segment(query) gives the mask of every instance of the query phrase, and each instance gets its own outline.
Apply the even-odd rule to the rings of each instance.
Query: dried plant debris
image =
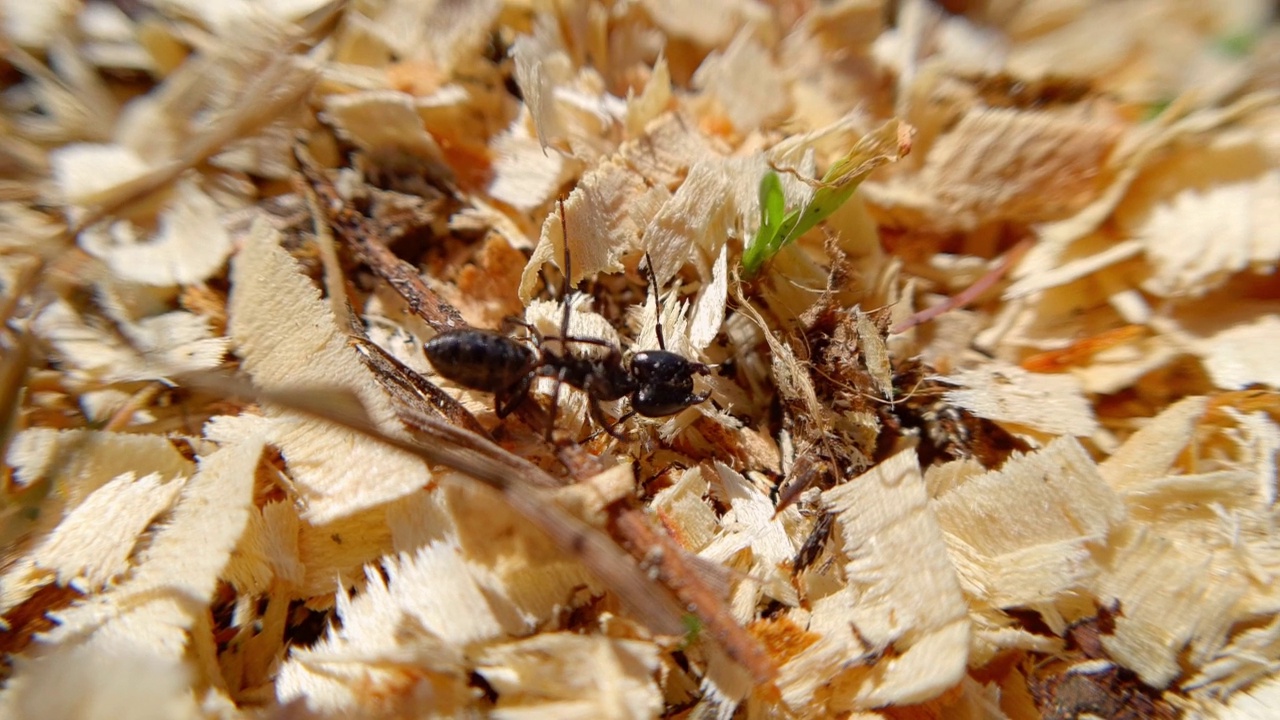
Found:
[[[215,718],[477,717],[1270,718],[1280,700],[1280,283],[1280,33],[1270,1],[1201,4],[1156,0],[1039,3],[594,0],[163,2],[3,3],[0,20],[0,717]]]

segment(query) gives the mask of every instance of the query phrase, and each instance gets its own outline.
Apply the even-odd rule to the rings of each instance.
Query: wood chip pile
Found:
[[[1280,275],[1280,36],[1271,2],[920,0],[263,0],[0,1],[0,457],[0,717],[23,718],[1073,718],[1270,718],[1280,706]],[[655,349],[677,354],[693,385],[667,413],[631,414],[655,383],[640,371]],[[484,348],[428,360],[423,343],[447,333]],[[495,347],[535,361],[502,378]]]

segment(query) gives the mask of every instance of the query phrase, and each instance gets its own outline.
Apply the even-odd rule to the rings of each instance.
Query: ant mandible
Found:
[[[615,438],[627,439],[616,427],[636,414],[646,417],[665,417],[706,400],[710,392],[695,393],[693,375],[710,373],[708,366],[667,350],[661,322],[661,296],[655,297],[657,312],[656,329],[659,349],[636,352],[626,364],[619,349],[604,340],[569,336],[570,308],[568,297],[571,273],[564,199],[559,200],[560,220],[565,241],[562,299],[565,306],[558,338],[546,338],[523,320],[509,319],[503,325],[525,327],[533,341],[532,346],[506,333],[473,328],[445,331],[423,345],[428,359],[440,375],[464,387],[494,394],[497,417],[505,418],[527,398],[534,379],[539,376],[556,378],[546,436],[551,440],[561,385],[568,384],[585,392],[590,400],[588,408],[593,421]],[[618,400],[628,396],[632,410],[610,424],[599,404]],[[581,356],[568,351],[569,342],[604,347],[604,356]],[[652,259],[646,252],[645,263],[651,287],[658,293]],[[558,351],[547,346],[549,339],[557,340]]]

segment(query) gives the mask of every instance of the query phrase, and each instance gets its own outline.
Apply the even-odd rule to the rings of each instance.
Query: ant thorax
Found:
[[[617,416],[621,406],[616,402],[634,392],[634,384],[623,358],[617,330],[602,316],[587,309],[591,301],[590,296],[574,295],[570,297],[568,332],[564,333],[565,304],[558,301],[535,301],[526,308],[525,321],[538,333],[542,363],[534,386],[538,393],[557,398],[557,384],[582,391],[574,394],[559,391],[557,400],[562,407],[559,414],[564,417],[585,419],[597,412],[593,405],[603,403],[609,407],[609,412]],[[566,341],[561,340],[562,332],[568,337]]]

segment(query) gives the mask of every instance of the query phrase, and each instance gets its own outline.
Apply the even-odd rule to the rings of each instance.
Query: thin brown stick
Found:
[[[116,411],[102,428],[106,432],[117,432],[127,428],[135,413],[147,406],[159,393],[165,386],[158,382],[150,382],[128,399],[125,404]]]
[[[732,618],[725,601],[701,581],[685,557],[685,550],[666,533],[655,531],[642,511],[627,508],[613,517],[613,530],[622,540],[627,550],[685,605],[703,624],[708,635],[713,638],[728,655],[745,668],[760,685],[771,685],[778,673],[777,668],[761,644]]]
[[[812,447],[798,457],[789,476],[779,490],[774,514],[775,518],[785,509],[796,502],[806,490],[814,484],[823,474],[832,472],[831,454],[824,439],[819,441],[827,452],[823,453]]]
[[[481,436],[488,436],[487,432],[471,412],[455,399],[370,340],[359,338],[354,341],[361,350],[361,357],[374,372],[385,387],[392,391],[393,396],[400,397],[397,390],[403,390],[424,401],[439,412],[452,423]],[[402,399],[402,405],[412,406],[407,397]]]
[[[3,360],[0,360],[0,458],[6,457],[10,441],[17,432],[22,399],[31,351],[31,337],[27,332],[16,337],[12,344],[6,344]]]
[[[395,255],[380,239],[386,236],[384,229],[364,215],[350,208],[340,195],[333,184],[303,146],[297,145],[294,150],[302,176],[316,194],[333,230],[342,243],[348,247],[357,260],[367,266],[405,300],[411,312],[420,317],[438,332],[468,327],[458,311],[427,285],[415,267]]]
[[[914,314],[890,329],[890,334],[900,334],[918,325],[928,322],[949,311],[969,304],[993,287],[1035,243],[1030,237],[1020,242],[1007,252],[997,264],[965,290],[940,303],[920,311]]]

